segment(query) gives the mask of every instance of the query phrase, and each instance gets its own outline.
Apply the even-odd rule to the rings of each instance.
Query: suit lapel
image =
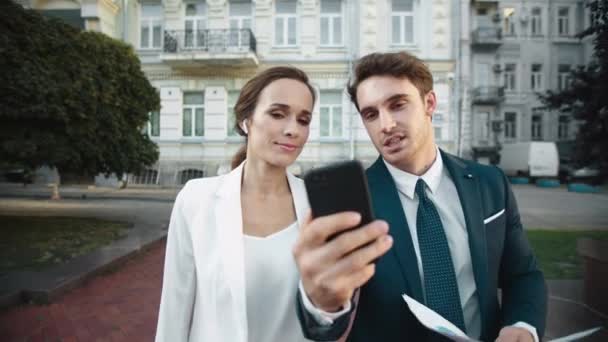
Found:
[[[217,200],[214,211],[216,222],[216,228],[220,237],[220,246],[219,246],[224,268],[222,272],[224,278],[229,289],[233,300],[232,310],[237,316],[237,320],[242,326],[234,329],[239,329],[243,334],[241,341],[247,341],[247,329],[245,281],[243,234],[243,227],[241,201],[241,182],[243,167],[244,164],[241,165],[226,175],[223,180],[216,193]]]
[[[377,161],[368,169],[367,173],[374,210],[376,218],[386,220],[389,225],[389,232],[394,241],[392,251],[397,259],[400,266],[402,275],[409,286],[411,296],[422,303],[424,303],[423,293],[422,289],[417,260],[412,240],[402,204],[398,194],[396,186],[392,177],[388,171],[380,156]]]
[[[481,202],[480,189],[479,181],[477,175],[470,171],[464,163],[450,155],[441,151],[444,164],[447,168],[456,187],[458,193],[466,223],[467,230],[475,281],[477,290],[482,321],[482,338],[486,325],[485,321],[489,318],[486,310],[489,298],[487,291],[487,279],[488,275],[487,254],[485,227],[483,223],[484,214]]]
[[[305,187],[303,181],[287,171],[287,177],[289,185],[291,191],[298,224],[298,229],[303,225],[305,217],[309,208],[308,199]]]

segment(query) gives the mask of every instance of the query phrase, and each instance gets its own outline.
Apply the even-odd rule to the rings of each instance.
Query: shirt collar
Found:
[[[436,146],[436,158],[432,165],[423,175],[419,176],[401,170],[390,164],[386,160],[382,159],[395,182],[398,191],[402,193],[411,199],[414,199],[415,187],[418,179],[422,178],[427,185],[431,193],[435,193],[439,185],[443,171],[443,163],[440,151]]]

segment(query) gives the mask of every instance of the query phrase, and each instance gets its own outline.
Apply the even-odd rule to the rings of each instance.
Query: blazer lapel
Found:
[[[246,295],[244,261],[243,230],[241,200],[241,183],[243,167],[244,164],[242,164],[225,176],[223,181],[216,193],[217,201],[215,207],[216,228],[220,237],[220,251],[224,269],[222,271],[226,284],[229,288],[233,301],[232,312],[238,316],[234,318],[242,325],[234,329],[243,333],[239,341],[247,341],[247,336]]]
[[[483,211],[479,186],[479,182],[475,174],[468,169],[466,165],[459,160],[446,153],[441,151],[444,164],[447,168],[456,187],[462,207],[465,219],[467,229],[474,274],[477,290],[482,321],[482,338],[484,335],[487,315],[490,314],[486,310],[489,298],[486,280],[488,276],[487,253],[485,227],[483,223]]]
[[[305,187],[303,181],[287,171],[287,176],[289,185],[292,195],[296,214],[296,218],[298,223],[298,228],[302,226],[306,215],[309,208],[309,204],[307,195]]]
[[[418,301],[424,304],[424,299],[423,294],[416,256],[411,236],[400,198],[394,181],[380,156],[375,163],[367,170],[368,181],[370,188],[374,211],[376,218],[386,220],[389,225],[389,231],[394,240],[392,251],[396,257],[400,266],[402,275],[409,286],[410,291],[410,295]]]

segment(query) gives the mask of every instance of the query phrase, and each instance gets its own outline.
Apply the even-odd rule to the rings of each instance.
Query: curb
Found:
[[[112,270],[122,265],[129,260],[157,246],[166,240],[167,232],[166,228],[158,230],[154,236],[137,235],[135,229],[145,232],[146,228],[135,225],[132,233],[124,239],[118,240],[107,246],[102,247],[90,253],[78,257],[40,272],[15,272],[9,274],[8,285],[0,296],[0,310],[5,310],[23,303],[49,304],[65,293],[84,284],[89,280],[99,275]],[[79,271],[74,271],[74,266],[84,264],[93,266],[83,268]],[[126,248],[121,246],[135,241],[141,242]]]
[[[558,180],[554,179],[538,179],[536,182],[536,186],[543,188],[555,188],[560,187],[560,183]]]
[[[173,203],[176,199],[162,198],[143,197],[135,196],[108,196],[90,195],[84,194],[80,195],[72,194],[62,194],[61,197],[63,199],[78,200],[130,200],[145,201],[156,202]],[[12,199],[19,198],[24,199],[28,199],[51,200],[50,195],[34,194],[0,194],[0,198]]]
[[[568,185],[568,192],[587,193],[600,193],[599,188],[594,186],[582,183],[572,183]]]

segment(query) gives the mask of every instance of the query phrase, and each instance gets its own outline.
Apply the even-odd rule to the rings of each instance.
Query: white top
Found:
[[[173,209],[168,231],[162,292],[155,341],[160,342],[201,342],[214,341],[249,342],[247,326],[254,326],[247,323],[247,299],[250,295],[246,292],[244,245],[241,194],[243,163],[226,175],[190,180],[178,194]],[[292,195],[298,225],[302,227],[309,207],[304,182],[287,171],[287,178]],[[289,255],[287,259],[292,260],[293,256]],[[291,315],[296,316],[296,310]]]
[[[426,192],[428,197],[434,204],[442,222],[448,243],[457,281],[467,335],[474,338],[479,338],[481,334],[481,321],[478,296],[474,276],[465,219],[458,193],[454,183],[444,165],[439,149],[437,149],[437,158],[426,173],[421,176],[414,175],[401,170],[384,161],[384,162],[396,185],[408,225],[417,260],[421,283],[424,284],[424,272],[421,259],[416,226],[419,200],[415,193],[415,187],[418,179],[422,178],[427,185]],[[535,328],[524,322],[519,322],[514,325],[529,330],[538,342],[538,338]]]
[[[292,253],[292,248],[298,236],[298,226],[296,221],[288,227],[263,238],[252,236],[244,235],[245,280],[247,296],[246,300],[248,329],[248,341],[255,342],[309,341],[304,338],[296,313],[296,291],[299,280],[299,274]]]

